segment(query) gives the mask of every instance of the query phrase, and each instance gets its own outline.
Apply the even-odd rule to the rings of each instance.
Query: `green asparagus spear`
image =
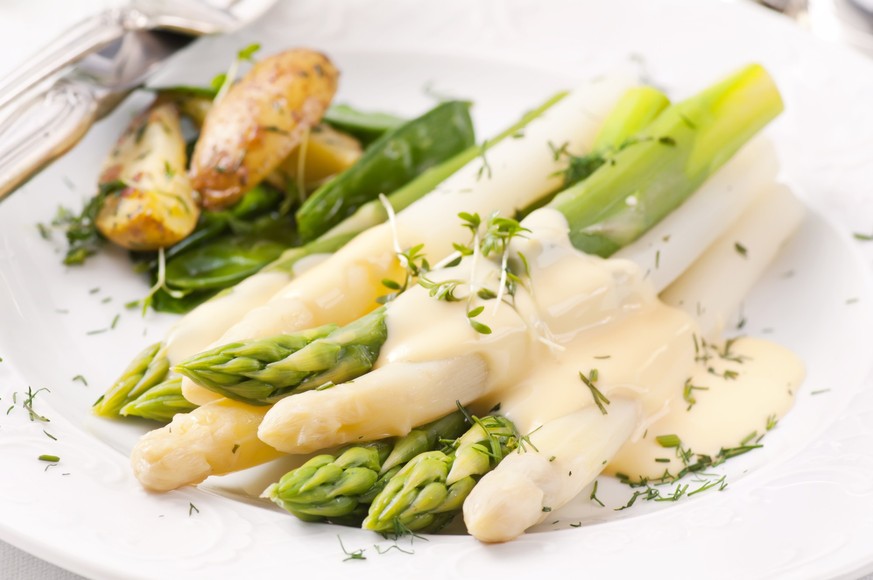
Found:
[[[474,482],[472,477],[465,478],[450,486],[446,482],[453,457],[440,451],[429,451],[416,456],[397,472],[387,483],[382,491],[376,496],[362,525],[363,528],[386,533],[394,530],[397,522],[410,531],[436,531],[447,523],[457,510],[462,507],[463,501],[472,489]]]
[[[362,524],[364,528],[388,534],[399,527],[413,531],[436,531],[448,523],[459,511],[478,478],[494,468],[504,456],[518,446],[518,439],[514,425],[504,417],[488,416],[481,419],[472,417],[474,425],[455,442],[453,450],[447,453],[439,450],[424,452],[414,457],[384,484],[384,488],[373,499],[367,517]]]
[[[655,119],[632,144],[621,149],[587,179],[559,194],[550,205],[565,215],[570,225],[570,237],[574,246],[581,251],[606,257],[636,239],[680,204],[759,130],[782,111],[783,105],[777,89],[766,71],[760,65],[751,65],[699,94],[668,108]]]
[[[515,449],[518,444],[518,435],[512,422],[505,417],[493,415],[480,418],[472,417],[473,426],[461,437],[455,442],[455,456],[446,482],[450,485],[468,476],[481,475],[492,469],[509,452]]]
[[[638,86],[630,89],[623,95],[609,115],[600,129],[591,150],[602,152],[619,149],[630,139],[651,124],[670,103],[668,97],[660,91],[650,86]]]
[[[326,519],[345,522],[354,521],[358,526],[366,513],[366,508],[391,477],[399,471],[401,466],[417,455],[440,446],[443,440],[456,438],[462,431],[465,424],[465,415],[459,411],[416,429],[403,437],[349,447],[341,451],[336,457],[331,455],[320,455],[282,477],[279,482],[268,487],[264,495],[291,513],[307,521]]]
[[[567,166],[563,173],[564,178],[562,188],[566,189],[586,179],[607,161],[609,157],[632,141],[634,137],[655,119],[670,103],[668,97],[658,90],[647,86],[630,88],[619,100],[606,118],[595,139],[590,152],[580,156],[574,155],[560,147],[555,147],[555,156],[567,156]],[[543,197],[519,212],[519,220],[533,211],[550,203],[558,192],[551,195]]]
[[[96,414],[109,417],[118,416],[120,409],[129,402],[134,400],[152,387],[163,381],[167,374],[169,363],[161,351],[161,344],[157,343],[147,347],[138,354],[112,386],[94,403],[93,410]]]
[[[181,377],[175,377],[151,387],[132,401],[124,405],[119,411],[119,415],[123,417],[128,416],[139,417],[165,423],[170,422],[175,414],[189,412],[197,407],[185,399],[182,394],[181,383]]]
[[[457,411],[430,423],[412,430],[406,435],[396,440],[393,445],[391,452],[383,462],[381,470],[383,474],[406,463],[415,456],[426,451],[437,449],[443,441],[456,439],[463,431],[464,427],[468,424],[466,415],[464,411]]]
[[[348,448],[336,457],[326,454],[317,456],[283,476],[279,482],[268,487],[264,494],[281,507],[303,520],[310,521],[350,516],[360,504],[359,498],[377,484],[382,461],[390,450],[390,442],[372,442]]]
[[[308,241],[315,239],[351,215],[362,205],[376,198],[381,193],[389,194],[421,173],[473,144],[474,136],[468,103],[455,101],[441,104],[418,118],[408,122],[385,134],[367,148],[362,157],[351,167],[323,185],[310,196],[296,213],[298,229],[303,240]]]
[[[270,404],[290,394],[352,380],[371,369],[387,336],[384,306],[344,327],[329,325],[298,333],[263,339],[233,343],[209,350],[177,365],[173,370],[226,397],[254,404]]]

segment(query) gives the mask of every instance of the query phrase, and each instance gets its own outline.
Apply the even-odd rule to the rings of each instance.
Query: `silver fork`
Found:
[[[28,92],[88,55],[99,51],[130,32],[157,30],[171,31],[192,36],[230,32],[255,19],[276,0],[214,0],[210,3],[196,0],[133,0],[129,5],[102,12],[81,21],[64,32],[53,42],[31,57],[27,62],[0,81],[0,111],[9,106]]]

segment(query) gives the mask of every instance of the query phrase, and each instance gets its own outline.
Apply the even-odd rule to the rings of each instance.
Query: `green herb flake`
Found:
[[[343,544],[341,537],[337,534],[337,538],[340,544],[342,550],[346,557],[342,561],[357,560],[364,560],[368,559],[364,556],[365,549],[361,548],[350,552],[347,550]]]
[[[200,513],[200,511],[193,503],[189,502],[189,507],[188,516],[191,517],[193,513]]]
[[[212,78],[210,82],[210,86],[214,91],[219,91],[226,81],[227,77],[226,73],[220,73]]]
[[[42,239],[46,240],[50,240],[52,237],[52,233],[50,228],[44,224],[40,223],[37,223],[36,226]]]
[[[50,420],[36,412],[33,407],[35,398],[42,391],[50,392],[48,388],[43,387],[34,391],[28,386],[22,405],[28,413],[30,421],[46,422],[50,422]],[[15,394],[13,394],[13,402],[15,402]]]
[[[734,247],[736,252],[741,256],[745,258],[748,254],[748,251],[746,247],[739,242],[735,242]]]
[[[721,491],[727,487],[726,476],[722,475],[719,479],[706,482],[698,488],[686,494],[690,496],[718,487],[718,490]]]
[[[492,329],[488,326],[477,321],[473,317],[468,317],[468,320],[472,328],[477,332],[484,335],[489,335],[492,333]]]
[[[598,377],[597,369],[592,369],[588,376],[587,376],[579,370],[579,376],[582,381],[590,390],[595,403],[600,410],[602,414],[607,415],[607,410],[605,406],[610,404],[609,400],[594,384]]]
[[[674,434],[669,434],[667,435],[660,435],[655,437],[656,441],[661,447],[668,448],[677,448],[681,446],[681,442],[678,436]]]
[[[249,61],[253,60],[253,56],[261,49],[261,43],[253,43],[240,50],[237,54],[237,58],[241,61]]]
[[[686,411],[690,411],[697,402],[697,400],[693,393],[696,390],[709,390],[708,387],[692,385],[691,378],[687,378],[685,382],[683,389],[683,399],[688,405]]]
[[[43,454],[38,457],[39,462],[40,461],[48,462],[55,463],[56,463],[60,461],[60,457],[53,455],[47,454]]]
[[[598,487],[598,481],[599,480],[595,479],[593,487],[591,493],[589,497],[590,500],[595,502],[601,506],[599,507],[605,507],[605,505],[596,495]]]

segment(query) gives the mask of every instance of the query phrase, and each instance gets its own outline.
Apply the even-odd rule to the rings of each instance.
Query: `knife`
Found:
[[[0,201],[44,166],[66,152],[82,138],[93,123],[109,113],[135,88],[141,85],[160,64],[193,41],[193,37],[166,31],[138,31],[126,33],[94,53],[82,59],[74,69],[61,77],[45,91],[30,97],[11,111],[0,123]]]

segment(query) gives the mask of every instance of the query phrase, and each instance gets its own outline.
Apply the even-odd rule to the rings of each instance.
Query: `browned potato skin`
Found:
[[[172,245],[189,235],[196,225],[199,213],[196,195],[185,172],[186,159],[184,139],[182,135],[178,111],[172,103],[158,102],[133,120],[107,159],[99,181],[101,185],[122,181],[126,186],[107,195],[96,219],[96,225],[102,234],[116,244],[132,250],[154,250]]]
[[[268,176],[303,139],[308,129],[316,125],[324,114],[336,90],[339,72],[323,54],[305,49],[292,49],[261,60],[209,111],[193,154],[190,173],[192,184],[201,194],[204,207],[214,209],[226,207],[237,201],[245,192]]]

